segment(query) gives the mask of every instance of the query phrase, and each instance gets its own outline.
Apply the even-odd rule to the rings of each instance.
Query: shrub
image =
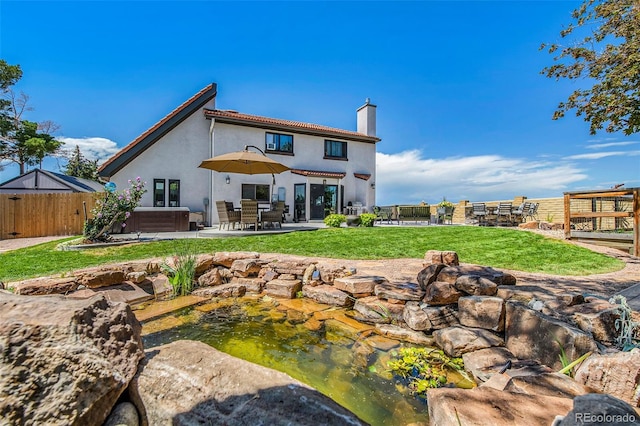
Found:
[[[377,217],[376,214],[370,213],[364,213],[360,215],[360,226],[367,227],[372,227]]]
[[[84,238],[89,241],[108,241],[110,228],[118,222],[122,222],[122,226],[125,226],[124,221],[129,218],[134,209],[137,207],[142,196],[146,191],[144,188],[145,183],[138,177],[135,181],[129,180],[130,188],[120,191],[114,191],[115,186],[112,182],[105,185],[106,192],[103,199],[98,200],[95,208],[92,210],[93,218],[87,220],[84,225],[83,234]]]
[[[341,214],[330,214],[324,218],[324,222],[327,226],[337,228],[341,226],[341,224],[346,222],[346,216]]]

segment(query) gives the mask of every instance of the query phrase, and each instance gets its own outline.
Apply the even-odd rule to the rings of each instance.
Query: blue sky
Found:
[[[559,197],[564,191],[607,188],[623,182],[627,187],[640,186],[640,135],[605,134],[589,135],[588,123],[571,114],[559,121],[550,120],[555,108],[574,88],[587,86],[589,81],[557,82],[541,75],[539,70],[553,62],[550,54],[538,50],[541,43],[559,41],[559,31],[570,22],[570,14],[581,2],[572,1],[495,1],[221,2],[207,1],[181,2],[125,1],[46,2],[0,1],[0,58],[21,66],[25,74],[15,89],[26,93],[34,110],[25,117],[34,121],[51,120],[62,126],[56,135],[71,145],[79,144],[84,153],[103,159],[125,145],[210,82],[218,83],[217,108],[356,130],[356,110],[368,96],[377,107],[378,154],[376,191],[378,204],[469,200],[509,199],[521,194],[532,197]],[[0,182],[17,175],[16,167],[7,167],[0,175]],[[62,162],[51,160],[45,166],[55,171]]]

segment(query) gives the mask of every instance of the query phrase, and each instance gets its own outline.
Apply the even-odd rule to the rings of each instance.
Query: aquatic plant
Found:
[[[400,348],[394,355],[397,359],[389,361],[387,365],[393,373],[405,379],[408,379],[408,386],[413,393],[419,396],[425,396],[428,389],[444,386],[447,382],[447,372],[456,372],[471,381],[465,371],[462,358],[458,358],[450,357],[441,350],[433,348],[417,347]]]

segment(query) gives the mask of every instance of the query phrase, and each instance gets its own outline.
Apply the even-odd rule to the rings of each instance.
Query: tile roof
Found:
[[[353,173],[355,177],[366,181],[370,179],[371,175],[372,174],[360,173]]]
[[[216,96],[217,85],[212,82],[176,108],[155,124],[135,139],[99,167],[98,172],[107,176],[112,175],[143,151],[155,142],[170,130],[184,120],[192,110],[198,108]],[[129,155],[126,155],[134,150],[136,150]]]
[[[314,124],[296,121],[272,118],[246,114],[228,110],[214,110],[204,109],[205,118],[213,118],[220,122],[233,124],[246,125],[253,125],[257,127],[294,131],[307,134],[323,136],[331,136],[346,139],[374,143],[382,140],[374,136],[370,136],[361,133]]]
[[[310,170],[296,169],[291,169],[290,172],[292,173],[301,175],[309,177],[314,177],[337,178],[344,178],[347,174],[343,172],[319,171]]]

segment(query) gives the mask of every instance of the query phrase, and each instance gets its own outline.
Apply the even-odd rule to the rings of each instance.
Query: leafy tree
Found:
[[[561,78],[573,79],[584,78],[594,82],[592,87],[574,90],[565,102],[560,102],[553,116],[554,120],[562,117],[570,110],[576,109],[576,116],[584,116],[585,121],[590,122],[590,133],[595,135],[596,131],[606,127],[607,132],[623,131],[627,136],[640,131],[640,3],[636,0],[584,0],[581,6],[573,12],[572,17],[574,21],[565,29],[560,32],[560,36],[564,39],[582,32],[583,36],[565,45],[555,44],[542,44],[541,50],[547,49],[549,53],[554,54],[555,65],[544,68],[541,73],[557,80]]]
[[[97,171],[98,167],[97,160],[89,160],[83,156],[78,145],[76,145],[73,153],[70,157],[64,172],[67,175],[87,179],[98,180],[98,175]]]
[[[20,168],[20,174],[24,174],[26,165],[41,165],[44,158],[57,153],[62,143],[58,141],[50,134],[57,130],[57,126],[51,122],[36,123],[23,119],[23,114],[33,109],[28,106],[28,96],[23,93],[17,95],[11,88],[22,76],[22,71],[18,65],[11,65],[0,59],[0,161],[4,160],[18,164]]]

